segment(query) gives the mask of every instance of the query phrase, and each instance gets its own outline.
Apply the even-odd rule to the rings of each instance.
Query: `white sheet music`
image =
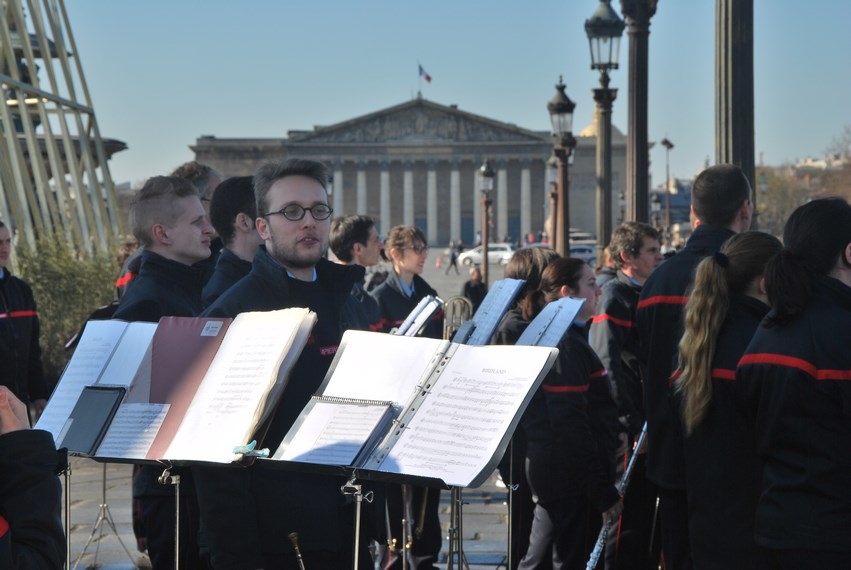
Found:
[[[145,457],[164,420],[169,408],[169,404],[131,403],[120,406],[103,440],[96,453],[96,457],[119,459],[131,459]]]
[[[430,363],[434,355],[442,345],[448,345],[447,341],[420,337],[419,343],[414,344],[402,337],[387,334],[350,330],[345,333],[343,341],[345,345],[340,357],[333,370],[331,379],[321,391],[322,395],[355,399],[388,400],[404,406],[409,399],[414,388],[421,379],[422,372],[431,368]]]
[[[247,444],[250,430],[259,414],[266,395],[276,380],[278,368],[296,333],[300,331],[309,310],[290,309],[282,311],[242,313],[233,321],[190,406],[166,453],[165,458],[230,462],[236,458],[232,451],[234,447]]]
[[[56,442],[84,387],[95,384],[98,380],[102,371],[111,357],[128,323],[122,321],[109,320],[105,321],[92,321],[88,323],[58,385],[52,395],[44,412],[35,427],[52,433]]]
[[[465,486],[487,466],[551,352],[537,347],[514,347],[510,350],[504,350],[500,347],[474,347],[459,345],[448,365],[440,374],[437,381],[382,463],[380,470],[437,478],[452,486]]]
[[[302,462],[345,466],[352,465],[359,452],[389,408],[386,404],[347,403],[312,400],[310,413],[303,417],[303,421],[298,429],[298,438],[284,444],[275,452],[273,459],[279,459]]]

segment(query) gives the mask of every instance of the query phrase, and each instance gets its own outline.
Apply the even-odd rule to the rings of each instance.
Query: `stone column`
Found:
[[[386,234],[390,227],[391,213],[391,204],[390,181],[389,163],[386,161],[382,161],[380,175],[380,215],[379,219],[380,231]]]
[[[531,222],[532,212],[531,189],[531,175],[528,161],[523,161],[521,170],[520,193],[520,232],[522,234],[518,237],[525,241],[526,236],[532,232]]]
[[[334,165],[333,178],[333,182],[332,207],[335,211],[334,215],[339,216],[343,215],[345,210],[344,193],[344,183],[342,166],[341,162]]]
[[[403,225],[414,225],[415,214],[414,216],[415,209],[413,183],[413,164],[407,160],[404,164],[403,183]]]
[[[438,233],[437,229],[438,219],[437,186],[437,180],[436,163],[429,160],[427,174],[427,223],[426,236],[430,244],[436,242]]]
[[[508,195],[507,172],[507,162],[501,159],[497,165],[496,194],[496,232],[490,236],[490,242],[498,242],[502,241],[503,237],[508,234]]]
[[[358,162],[357,181],[357,203],[356,214],[367,214],[368,210],[367,201],[366,166],[368,165],[364,162]]]
[[[452,161],[451,165],[450,180],[450,202],[449,206],[450,220],[450,240],[457,240],[461,238],[461,203],[460,176],[459,165],[458,161]]]

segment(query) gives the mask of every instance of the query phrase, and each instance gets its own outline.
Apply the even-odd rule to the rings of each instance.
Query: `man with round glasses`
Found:
[[[204,316],[233,317],[242,312],[307,307],[318,316],[307,347],[301,353],[260,447],[276,449],[312,394],[316,393],[331,363],[346,328],[369,330],[364,312],[350,294],[354,284],[363,279],[364,267],[339,265],[326,260],[332,211],[327,202],[327,168],[318,162],[293,158],[261,165],[253,179],[258,216],[255,225],[263,241],[254,257],[250,273],[230,288],[205,311]],[[250,467],[212,466],[195,468],[202,523],[210,547],[211,561],[215,568],[297,568],[297,558],[291,543],[281,538],[296,533],[305,568],[344,568],[352,565],[353,505],[346,505],[340,490],[344,478],[283,470],[266,462],[257,462]],[[364,555],[363,568],[372,565],[365,546],[357,550]],[[364,543],[371,537],[362,535]]]

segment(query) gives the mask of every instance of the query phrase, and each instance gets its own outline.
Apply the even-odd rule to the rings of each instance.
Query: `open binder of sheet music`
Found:
[[[93,454],[90,449],[69,449],[71,453],[88,454],[100,459],[229,462],[240,459],[234,448],[249,443],[270,417],[286,385],[288,374],[309,338],[316,316],[306,309],[287,309],[278,311],[242,313],[234,319],[209,318],[165,317],[157,324],[114,321],[93,321],[89,323],[37,427],[51,432],[60,444],[73,423],[72,412],[86,386],[117,385],[126,387],[127,394],[106,428],[101,443]]]
[[[317,398],[306,407],[274,455],[272,459],[353,467],[361,470],[437,479],[450,486],[478,486],[489,476],[505,449],[523,410],[556,358],[557,349],[542,347],[470,346],[432,339],[356,331],[347,331]]]

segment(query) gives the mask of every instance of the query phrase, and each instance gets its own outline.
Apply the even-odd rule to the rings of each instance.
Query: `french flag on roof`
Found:
[[[432,79],[430,75],[426,72],[422,66],[423,65],[418,65],[419,69],[419,76],[424,79],[425,79],[426,82],[430,83]]]

